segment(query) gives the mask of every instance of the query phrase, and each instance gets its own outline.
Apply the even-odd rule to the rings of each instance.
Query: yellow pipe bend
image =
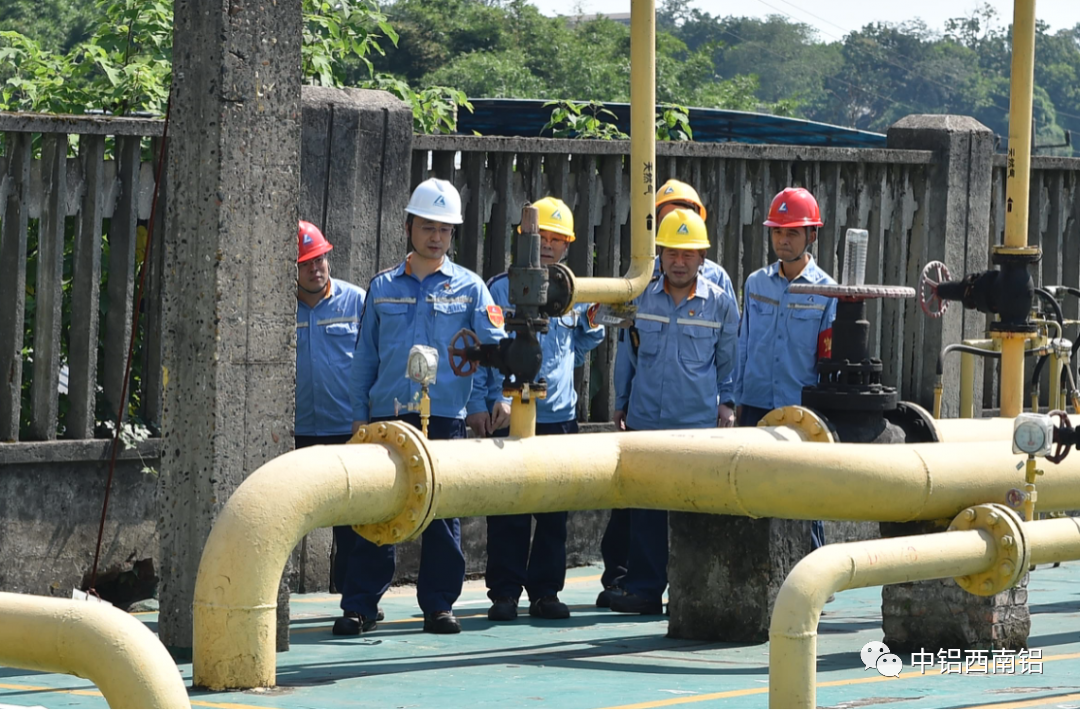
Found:
[[[817,549],[798,563],[788,576],[777,595],[770,627],[769,705],[773,708],[816,708],[816,647],[818,623],[822,609],[830,594],[848,589],[974,574],[984,571],[994,562],[996,551],[993,535],[983,530],[967,530],[829,545]]]
[[[643,291],[650,281],[654,270],[655,248],[654,238],[656,226],[654,219],[656,180],[655,157],[655,76],[655,0],[631,0],[630,49],[630,89],[631,117],[629,169],[630,177],[630,213],[631,251],[628,271],[623,278],[573,278],[573,303],[628,303]]]
[[[111,708],[190,708],[190,702],[181,675],[171,657],[152,632],[142,623],[111,605],[12,593],[0,593],[0,666],[52,673],[61,673],[85,678],[97,685]]]

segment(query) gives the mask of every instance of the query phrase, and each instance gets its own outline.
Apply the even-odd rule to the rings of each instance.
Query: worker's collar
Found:
[[[809,260],[799,274],[795,278],[790,280],[791,283],[802,280],[808,283],[817,283],[825,279],[825,274],[816,264],[814,257],[810,255]],[[776,277],[788,281],[787,277],[781,272],[781,261],[778,260],[767,267],[767,272],[770,277]]]
[[[316,302],[312,307],[316,306],[320,303],[329,298],[332,292],[332,277],[328,277],[327,282],[321,294]],[[297,285],[298,302],[305,302],[300,297],[301,292],[307,295],[315,295],[313,294],[309,294]]]
[[[453,264],[448,255],[444,255],[441,265],[431,273],[443,273],[444,275],[453,276]],[[402,264],[395,273],[395,277],[405,275],[409,276],[413,275],[411,264],[411,258],[414,253],[410,252]]]

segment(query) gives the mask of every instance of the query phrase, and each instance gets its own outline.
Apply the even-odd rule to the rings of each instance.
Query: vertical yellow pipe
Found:
[[[1048,400],[1049,410],[1051,411],[1065,408],[1065,401],[1062,396],[1061,367],[1061,361],[1055,352],[1050,352],[1048,359],[1048,365],[1050,369],[1049,378],[1049,395]]]
[[[1024,371],[1024,364],[1025,342],[1023,335],[1003,334],[1001,352],[1002,352],[1000,409],[1002,417],[1011,418],[1015,417],[1022,412],[1022,402]]]
[[[1032,133],[1034,56],[1035,50],[1035,0],[1014,0],[1014,15],[1012,37],[1012,55],[1010,89],[1009,138],[1008,168],[1006,174],[1006,204],[1010,205],[1006,213],[1004,243],[1005,247],[1023,247],[1027,245]]]
[[[509,428],[511,437],[518,438],[527,438],[535,435],[537,415],[535,396],[529,397],[527,402],[523,400],[519,393],[515,393],[511,407],[510,422]]]
[[[966,352],[961,352],[960,381],[960,418],[973,418],[974,414],[974,380],[975,364],[974,360],[975,356]]]
[[[574,280],[574,303],[627,303],[642,292],[651,279],[654,269],[655,247],[654,243],[655,227],[654,209],[655,191],[655,0],[631,0],[630,52],[631,56],[630,77],[631,120],[630,129],[630,193],[631,260],[628,271],[623,278],[583,278]]]

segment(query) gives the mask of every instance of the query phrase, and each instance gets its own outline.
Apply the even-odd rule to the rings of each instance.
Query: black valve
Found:
[[[962,281],[947,281],[937,284],[933,292],[942,300],[961,301],[965,308],[998,315],[1000,320],[990,325],[992,331],[1027,332],[1035,330],[1035,326],[1028,320],[1034,297],[1034,284],[1027,267],[1033,260],[1029,255],[996,254],[994,258],[1001,268],[968,274]]]
[[[1051,411],[1049,417],[1058,417],[1058,423],[1053,430],[1053,442],[1056,446],[1054,454],[1045,457],[1050,463],[1059,464],[1064,460],[1073,446],[1080,444],[1080,429],[1073,428],[1066,412],[1059,410]]]

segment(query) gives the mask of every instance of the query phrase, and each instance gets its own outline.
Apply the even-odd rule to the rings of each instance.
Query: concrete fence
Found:
[[[0,113],[0,131],[4,138],[4,153],[0,160],[0,372],[4,373],[0,395],[0,441],[18,441],[21,417],[28,418],[29,440],[85,439],[94,437],[96,405],[118,413],[133,313],[137,253],[141,258],[151,206],[155,166],[141,158],[144,150],[157,158],[162,121],[131,119],[50,117]],[[161,402],[160,292],[160,259],[151,265],[143,306],[141,386],[136,393],[144,420],[159,422]],[[21,391],[24,378],[30,382],[29,412],[22,412]],[[164,223],[164,210],[159,208],[155,228],[159,240]],[[25,316],[34,324],[24,339]],[[64,319],[65,302],[71,318]]]
[[[41,560],[31,577],[0,576],[0,588],[42,592],[74,584],[87,566],[104,480],[106,448],[50,440],[94,438],[95,408],[116,413],[131,325],[137,263],[142,255],[161,121],[0,115],[0,374],[0,472],[0,558]],[[411,135],[411,114],[383,94],[304,87],[298,193],[301,216],[321,226],[334,246],[333,273],[362,285],[406,254],[402,214],[411,187],[432,174],[453,181],[463,193],[465,220],[455,241],[456,261],[488,277],[507,269],[522,204],[550,193],[563,198],[574,211],[577,239],[570,249],[569,266],[579,275],[612,276],[624,271],[629,239],[629,146],[626,142]],[[656,184],[674,176],[696,186],[707,206],[711,253],[740,289],[747,275],[772,260],[763,222],[771,196],[787,185],[804,185],[818,196],[825,222],[814,251],[823,269],[839,274],[847,228],[866,228],[871,235],[867,282],[914,285],[925,262],[944,260],[957,276],[988,267],[990,247],[1003,239],[1006,157],[993,154],[993,134],[970,118],[913,115],[890,128],[888,149],[809,148],[728,144],[658,144]],[[930,406],[937,356],[943,344],[983,335],[986,316],[953,308],[939,321],[925,318],[914,301],[877,301],[870,308],[872,346],[884,362],[884,381],[897,385],[903,399]],[[1080,159],[1035,158],[1029,240],[1045,249],[1036,283],[1080,285]],[[158,500],[184,492],[184,483],[157,482],[141,469],[157,466],[162,444],[153,440],[128,453],[122,465],[126,513],[106,528],[106,563],[155,552],[156,541],[146,523]],[[163,280],[165,253],[180,246],[159,238],[142,307],[141,389],[136,392],[145,421],[160,422],[162,407],[162,304],[171,302],[163,288],[193,288],[202,276],[173,268]],[[578,377],[582,421],[609,422],[614,403],[612,375],[616,336],[611,332]],[[300,589],[315,590],[328,578],[329,536],[309,537],[295,562]],[[946,364],[945,415],[958,411],[958,360]],[[984,409],[996,403],[996,367],[978,377]],[[169,190],[163,186],[154,239],[164,235]],[[184,381],[174,375],[169,392],[172,405],[182,406]],[[29,412],[20,411],[22,381],[30,382]],[[1077,302],[1069,300],[1065,314],[1078,317]],[[61,371],[67,373],[67,393],[59,394]],[[37,490],[45,472],[56,485]],[[70,303],[70,319],[63,319],[64,298]],[[175,239],[200,239],[178,231]]]

